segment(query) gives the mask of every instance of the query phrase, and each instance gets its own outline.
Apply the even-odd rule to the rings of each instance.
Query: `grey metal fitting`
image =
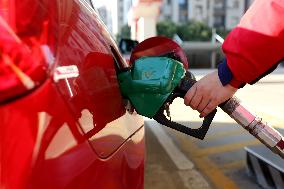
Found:
[[[257,117],[241,104],[240,100],[239,100],[235,97],[234,97],[228,101],[223,105],[222,104],[221,109],[225,112],[239,124],[248,131],[255,137],[274,152],[278,154],[283,158],[284,158],[284,151],[278,146],[279,142],[283,140],[283,136],[276,130],[270,126],[260,118]]]

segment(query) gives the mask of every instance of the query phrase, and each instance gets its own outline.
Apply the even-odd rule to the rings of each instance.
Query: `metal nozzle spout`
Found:
[[[276,130],[270,126],[260,118],[257,117],[252,113],[246,109],[236,97],[233,97],[228,101],[224,104],[220,106],[223,111],[225,112],[239,124],[248,131],[255,137],[275,153],[279,155],[283,158],[284,158],[284,139],[282,135]]]

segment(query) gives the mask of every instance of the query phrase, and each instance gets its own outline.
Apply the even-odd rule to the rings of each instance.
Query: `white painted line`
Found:
[[[188,159],[179,149],[174,143],[170,137],[162,128],[162,127],[164,127],[155,121],[145,121],[145,125],[149,126],[149,127],[155,135],[160,143],[176,166],[179,170],[188,170],[193,169],[194,165],[191,161],[188,160]]]

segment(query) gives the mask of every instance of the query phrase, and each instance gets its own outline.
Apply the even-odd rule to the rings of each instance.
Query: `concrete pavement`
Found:
[[[165,134],[162,127],[150,120],[145,121],[146,132],[146,136],[147,156],[146,160],[145,181],[145,189],[151,188],[160,189],[211,189],[210,185],[202,175],[193,165],[190,160],[183,160],[185,167],[178,167],[175,161],[179,161],[179,156],[184,154],[177,153],[170,155],[172,152],[167,151],[167,150],[161,141],[165,143],[169,143],[169,141],[163,141],[163,139],[159,141],[160,138],[155,131],[156,130],[151,128],[155,127],[159,129],[156,131],[162,133],[162,135],[168,135],[166,130]],[[179,151],[179,149],[172,149],[169,151]],[[176,154],[177,158],[171,156]],[[171,142],[172,140],[170,137],[169,139]],[[189,167],[188,164],[192,164]],[[169,147],[172,148],[177,148],[175,147]]]

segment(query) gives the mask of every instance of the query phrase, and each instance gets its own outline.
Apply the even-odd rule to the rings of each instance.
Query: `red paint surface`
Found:
[[[277,146],[282,150],[284,149],[284,141],[282,140],[278,142]]]
[[[20,70],[35,83],[35,86],[39,86],[47,77],[46,72],[47,66],[42,53],[41,52],[41,44],[47,43],[49,36],[45,33],[50,24],[50,18],[44,12],[48,13],[41,8],[43,7],[36,6],[37,4],[27,0],[21,2],[15,1],[2,1],[0,3],[0,51],[0,92],[0,102],[17,96],[23,94],[28,91],[27,87],[23,84],[18,76],[15,72],[16,67]],[[26,10],[30,10],[29,14],[26,14]],[[37,20],[32,18],[37,15]],[[43,12],[43,15],[38,13]]]
[[[183,63],[185,69],[188,69],[189,65],[186,55],[183,49],[177,43],[170,39],[165,37],[159,36],[158,37],[154,37],[147,39],[136,46],[133,51],[131,55],[130,62],[133,63],[138,59],[145,56],[166,56],[170,54],[174,55],[179,61]]]
[[[4,86],[11,76],[15,81],[10,87],[2,88],[0,93],[10,90],[0,104],[0,188],[11,189],[37,188],[56,189],[66,188],[70,189],[85,188],[92,188],[107,189],[111,188],[132,189],[142,189],[144,173],[144,131],[142,118],[135,114],[131,115],[125,111],[117,82],[115,69],[120,69],[126,66],[113,41],[94,11],[83,1],[14,0],[9,2],[9,7],[11,11],[19,10],[16,15],[10,14],[4,1],[0,1],[0,13],[6,20],[21,39],[27,39],[24,44],[31,51],[26,56],[34,61],[16,62],[17,58],[12,59],[29,77],[34,78],[33,73],[42,78],[33,89],[28,90],[22,87],[22,83],[14,72],[5,67],[5,73],[8,78],[1,77],[0,85]],[[79,69],[79,76],[70,78],[62,79],[57,82],[53,82],[53,73],[58,67],[74,65]],[[15,46],[7,55],[11,56],[22,47]],[[0,32],[0,40],[9,35]],[[12,86],[21,87],[25,90],[15,90]],[[24,33],[25,28],[32,32]],[[33,53],[33,49],[38,52],[37,56]],[[18,7],[12,6],[14,1]],[[41,15],[37,14],[40,9]],[[1,44],[3,48],[7,46]],[[40,69],[31,69],[36,67]]]

